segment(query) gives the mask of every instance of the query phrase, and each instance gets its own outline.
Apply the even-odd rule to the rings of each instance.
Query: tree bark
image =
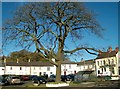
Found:
[[[54,82],[58,82],[57,83],[61,81],[61,67],[63,55],[63,51],[61,50],[63,50],[63,46],[62,42],[63,41],[59,42],[59,44],[57,56],[57,60],[56,61],[58,65],[56,67],[56,81]]]
[[[59,83],[61,80],[61,61],[57,61],[58,65],[57,67],[56,65],[56,81],[55,82]]]

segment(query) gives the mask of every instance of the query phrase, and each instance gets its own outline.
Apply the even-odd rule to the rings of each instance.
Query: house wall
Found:
[[[0,75],[4,75],[4,67],[0,67]]]
[[[93,64],[86,64],[88,65],[84,64],[86,65],[78,65],[79,70],[77,71],[81,71],[90,70],[95,70],[95,65]]]
[[[40,75],[40,71],[41,73],[41,75],[48,74],[49,77],[51,74],[56,74],[55,69],[55,67],[53,66],[47,66],[43,67],[33,66],[29,67],[31,66],[26,67],[28,66],[6,66],[5,70],[6,68],[5,73],[6,74],[19,75]]]
[[[30,67],[26,66],[6,66],[5,70],[6,68],[5,73],[5,74],[9,74],[18,75],[29,75],[30,73]]]
[[[78,72],[77,64],[62,64],[61,67],[61,75],[67,74],[66,75],[70,74],[74,74]]]
[[[96,60],[96,70],[97,76],[108,76],[106,75],[116,77],[119,75],[118,68],[118,61],[119,63],[118,58],[118,53],[115,57],[111,57],[99,59]],[[113,72],[112,73],[112,71],[113,71]]]
[[[51,74],[56,74],[56,67],[54,66],[43,66],[45,67],[32,66],[31,69],[31,75],[41,75],[48,74],[49,77]]]
[[[9,75],[41,75],[48,74],[48,76],[52,75],[52,74],[56,75],[56,67],[54,66],[7,66],[6,65],[5,70],[6,71],[2,70],[2,72],[0,72],[1,75],[3,75],[5,71],[5,73],[6,74]],[[61,75],[64,75],[66,71],[66,75],[70,74],[74,74],[78,72],[79,71],[77,67],[77,64],[62,64],[61,67]],[[1,66],[0,69],[2,68]]]

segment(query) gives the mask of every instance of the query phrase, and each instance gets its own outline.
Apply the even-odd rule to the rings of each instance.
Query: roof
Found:
[[[4,65],[4,63],[0,62],[0,67],[3,67]]]
[[[94,64],[94,60],[93,59],[91,60],[85,60],[78,63],[78,65],[85,65]]]
[[[110,52],[103,52],[99,54],[98,55],[96,59],[106,58],[111,57],[112,57],[116,56],[117,52],[116,51],[112,51]]]
[[[90,74],[94,71],[92,70],[90,71],[80,71],[76,74]]]
[[[65,60],[61,63],[64,64],[77,64],[77,63],[69,60]]]
[[[44,62],[40,61],[38,62],[18,62],[20,63],[12,62],[7,62],[6,65],[9,66],[52,66],[54,65],[49,62]]]
[[[38,61],[36,62],[18,62],[20,63],[12,62],[7,62],[6,65],[9,66],[53,66],[53,64],[52,64],[48,61],[42,62],[44,61]],[[65,60],[65,62],[64,60],[62,64],[78,64],[76,63],[71,61]]]

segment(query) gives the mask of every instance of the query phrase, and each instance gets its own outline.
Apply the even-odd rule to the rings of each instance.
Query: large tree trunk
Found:
[[[56,65],[56,82],[60,82],[61,80],[61,61],[57,61],[58,65],[57,67]]]
[[[58,65],[56,67],[56,82],[60,82],[61,80],[61,67],[63,55],[62,51],[63,49],[63,44],[61,43],[59,43],[59,46],[57,56],[57,60],[56,61]]]

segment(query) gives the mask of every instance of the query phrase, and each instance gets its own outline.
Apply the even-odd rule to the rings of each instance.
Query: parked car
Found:
[[[70,76],[65,75],[61,75],[61,81],[67,82],[65,81],[71,81],[72,80]]]
[[[36,75],[32,75],[28,78],[31,80],[33,80],[33,78],[39,77]]]
[[[41,77],[37,76],[39,77],[35,77],[31,80],[33,81],[33,85],[34,85],[38,84],[36,85],[45,84],[47,83],[47,80],[45,78]]]
[[[72,81],[74,81],[75,75],[73,74],[70,74],[66,76],[69,76]]]
[[[6,79],[8,84],[20,84],[21,82],[20,77],[16,76],[8,76],[4,79]]]
[[[48,77],[48,82],[55,82],[55,80],[56,76],[54,75],[50,75],[49,79]]]
[[[22,81],[26,81],[30,79],[28,75],[22,75],[21,78]]]
[[[7,80],[2,76],[0,76],[0,85],[2,85],[2,86],[7,84]]]

